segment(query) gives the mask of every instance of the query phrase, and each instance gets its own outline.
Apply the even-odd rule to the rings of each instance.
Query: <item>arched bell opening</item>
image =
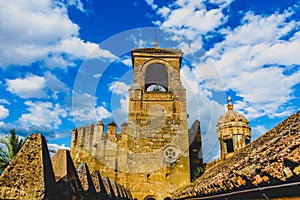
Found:
[[[148,92],[167,92],[168,90],[169,83],[168,78],[168,71],[166,66],[160,63],[154,63],[147,66],[145,74],[145,91]]]

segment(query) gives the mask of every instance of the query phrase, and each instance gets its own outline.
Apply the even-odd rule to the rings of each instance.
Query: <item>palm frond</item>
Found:
[[[4,140],[4,138],[0,138],[0,143],[3,144],[3,147],[1,145],[0,150],[0,171],[3,171],[14,158],[18,152],[21,148],[24,143],[24,140],[22,139],[19,140],[19,138],[16,134],[15,128],[10,131],[10,135],[6,136]],[[6,149],[4,149],[5,146]]]

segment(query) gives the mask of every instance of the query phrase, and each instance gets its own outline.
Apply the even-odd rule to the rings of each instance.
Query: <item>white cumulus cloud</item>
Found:
[[[109,87],[109,90],[115,94],[121,95],[125,95],[128,94],[128,90],[130,86],[123,82],[117,81],[113,82],[112,82]]]
[[[117,124],[120,125],[124,122],[127,121],[129,106],[129,91],[130,85],[128,85],[124,82],[119,81],[115,81],[110,84],[109,90],[113,93],[111,103],[112,101],[113,113],[114,117]]]
[[[98,106],[96,102],[97,98],[89,94],[83,93],[84,94],[77,93],[73,93],[72,100],[73,100],[72,107],[72,115],[75,121],[76,125],[77,126],[82,125],[86,125],[86,123],[94,123],[98,121],[103,119],[112,117],[112,115],[103,105],[99,106]]]
[[[295,98],[293,91],[293,87],[300,82],[300,74],[299,70],[300,60],[298,53],[300,50],[300,44],[299,21],[288,19],[296,12],[293,8],[289,8],[281,13],[277,12],[267,15],[261,15],[250,12],[243,13],[241,24],[233,28],[229,26],[224,27],[222,26],[230,16],[226,16],[220,11],[230,5],[231,1],[210,1],[220,6],[213,9],[208,10],[205,3],[206,2],[179,0],[163,9],[169,8],[168,14],[161,14],[162,18],[159,24],[162,29],[169,29],[167,32],[174,30],[173,35],[173,39],[181,40],[184,38],[189,38],[178,44],[180,49],[182,49],[185,55],[194,53],[202,50],[203,37],[208,39],[217,33],[223,35],[223,39],[215,44],[206,52],[189,60],[195,67],[192,69],[191,73],[196,75],[195,80],[189,82],[198,93],[202,92],[201,87],[197,87],[205,82],[207,89],[220,92],[232,90],[243,100],[238,102],[237,108],[251,120],[264,116],[273,117],[283,117],[295,112],[294,108],[288,106],[288,102]]]
[[[7,89],[8,91],[21,97],[22,98],[42,98],[46,96],[46,94],[44,90],[45,86],[45,82],[46,82],[44,77],[40,77],[35,75],[29,75],[24,78],[20,78],[12,80],[6,80],[7,84]]]
[[[158,6],[155,4],[154,0],[145,0],[146,2],[151,8],[155,10],[155,8],[156,10]]]
[[[68,94],[69,92],[69,88],[61,81],[54,75],[50,72],[48,71],[44,73],[44,75],[46,83],[46,87],[50,89],[53,92],[52,97],[55,99],[57,99],[57,94],[60,93]]]
[[[7,79],[6,81],[7,87],[7,91],[8,91],[19,96],[19,97],[27,99],[28,98],[43,98],[47,96],[47,90],[50,90],[52,93],[52,97],[57,100],[57,94],[61,92],[66,94],[70,91],[69,90],[63,82],[62,82],[54,75],[50,72],[48,71],[44,73],[44,76],[39,76],[31,74],[28,75],[23,78],[19,78],[11,80]]]
[[[96,112],[96,115],[98,120],[99,120],[112,117],[112,114],[103,106],[99,106],[95,108]]]
[[[0,105],[0,120],[4,119],[9,116],[9,110],[2,105]]]
[[[54,104],[50,102],[43,102],[39,101],[35,102],[30,101],[26,101],[24,104],[29,108],[25,109],[29,112],[25,114],[22,114],[18,121],[22,124],[24,128],[30,129],[32,127],[44,127],[49,129],[50,130],[57,129],[62,123],[61,117],[62,118],[63,118],[67,116],[67,111],[64,109],[58,104]]]
[[[283,117],[295,112],[292,108],[286,107],[286,109],[281,108],[288,102],[294,98],[292,87],[300,82],[300,71],[298,66],[300,65],[300,58],[297,52],[300,52],[300,41],[298,32],[285,39],[281,39],[293,30],[295,30],[300,22],[286,20],[293,12],[291,9],[280,14],[276,13],[267,16],[255,15],[250,12],[246,13],[242,21],[241,25],[233,29],[222,29],[225,34],[225,40],[217,44],[205,54],[205,58],[211,58],[210,62],[213,63],[218,72],[217,76],[210,79],[213,82],[221,78],[225,87],[220,86],[217,90],[231,89],[235,91],[239,97],[242,97],[244,102],[238,107],[248,118],[253,119],[263,116],[274,117]],[[200,63],[199,69],[205,65]],[[288,73],[286,73],[288,69],[293,69]]]
[[[208,9],[205,1],[187,0],[178,0],[166,6],[166,5],[154,10],[156,10],[157,14],[161,16],[161,19],[155,22],[153,22],[165,31],[173,34],[172,40],[179,41],[186,41],[179,47],[187,54],[193,53],[202,48],[203,38],[207,33],[215,30],[226,22],[228,17],[223,14],[222,10],[230,5],[231,1],[216,1],[212,2],[219,6],[213,9]]]
[[[84,8],[83,4],[81,0],[62,0],[62,2],[64,2],[69,6],[74,6],[81,11],[84,12]]]
[[[15,1],[0,1],[0,55],[1,59],[0,63],[0,67],[6,67],[10,65],[28,65],[41,60],[48,68],[64,68],[68,66],[72,66],[75,59],[82,59],[88,56],[100,58],[106,58],[110,59],[115,57],[109,51],[101,49],[98,44],[84,41],[79,37],[79,26],[71,21],[68,15],[67,7],[72,5],[83,11],[83,6],[81,0],[69,0],[64,2],[56,0],[41,0],[24,1],[19,0]]]

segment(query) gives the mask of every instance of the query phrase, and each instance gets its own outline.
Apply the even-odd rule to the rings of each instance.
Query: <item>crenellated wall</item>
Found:
[[[75,164],[79,163],[86,159],[89,161],[91,160],[91,156],[95,158],[94,162],[96,166],[98,162],[102,163],[108,169],[105,169],[106,172],[111,173],[115,172],[115,170],[122,171],[128,171],[123,167],[127,166],[127,153],[125,153],[127,148],[127,134],[123,131],[119,134],[117,134],[117,127],[114,122],[110,123],[107,128],[107,133],[104,133],[104,124],[101,122],[94,124],[90,124],[85,127],[76,128],[72,131],[71,154]]]

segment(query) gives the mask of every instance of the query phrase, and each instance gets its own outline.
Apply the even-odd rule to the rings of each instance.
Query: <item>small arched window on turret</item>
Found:
[[[148,92],[167,92],[168,90],[168,73],[167,68],[165,65],[158,63],[153,63],[155,64],[151,64],[146,68],[145,79],[145,91]]]
[[[227,153],[235,152],[234,151],[233,140],[232,139],[228,139],[224,141],[226,143]]]

